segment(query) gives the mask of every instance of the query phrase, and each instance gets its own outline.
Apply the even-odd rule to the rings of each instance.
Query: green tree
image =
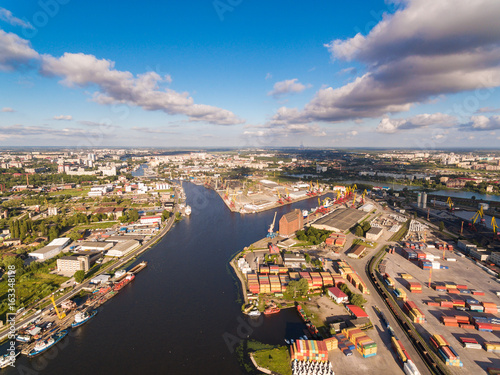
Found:
[[[363,223],[362,226],[363,231],[366,232],[371,229],[371,224],[367,221]]]
[[[440,221],[439,224],[439,231],[442,232],[444,231],[445,227],[445,225],[443,221]]]
[[[293,294],[293,295],[295,299],[297,291],[300,295],[304,295],[308,292],[309,288],[309,285],[306,279],[301,278],[301,279],[297,281],[295,280],[291,280],[288,285],[287,288],[287,292],[291,294]]]
[[[357,225],[355,229],[355,235],[359,237],[362,237],[364,234],[363,228],[361,226]]]
[[[367,302],[363,297],[361,294],[352,293],[350,299],[349,299],[351,304],[361,307]]]
[[[80,271],[76,271],[74,275],[74,278],[77,283],[81,283],[84,280],[85,276],[85,272],[82,270],[78,270]]]

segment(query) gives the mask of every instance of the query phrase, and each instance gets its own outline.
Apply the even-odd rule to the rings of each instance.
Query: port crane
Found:
[[[55,302],[54,297],[52,294],[51,299],[52,303],[54,307],[56,313],[59,319],[61,320],[66,317],[66,314],[64,312],[60,313]]]
[[[449,210],[452,211],[454,211],[454,204],[451,199],[451,197],[448,197],[447,202],[449,206]]]
[[[292,199],[289,194],[289,192],[287,188],[285,188],[286,193],[285,200],[289,202],[293,201],[292,200]]]
[[[491,224],[493,231],[494,235],[494,239],[500,239],[500,234],[498,225],[496,223],[496,218],[494,217],[493,216],[491,220]]]
[[[362,194],[361,201],[362,204],[366,203],[365,202],[365,195],[367,194],[367,190],[365,189]]]
[[[354,197],[352,203],[352,208],[355,208],[356,197],[357,193],[354,193]]]
[[[277,191],[278,201],[279,204],[284,204],[284,202],[279,191],[280,190],[275,190]]]
[[[482,206],[481,207],[474,215],[471,219],[471,221],[469,224],[472,230],[476,231],[475,224],[478,218],[481,218],[482,223],[484,220]]]
[[[269,238],[274,239],[272,238],[276,237],[276,233],[274,231],[275,221],[277,213],[276,211],[272,222],[269,227],[267,236],[265,237]]]

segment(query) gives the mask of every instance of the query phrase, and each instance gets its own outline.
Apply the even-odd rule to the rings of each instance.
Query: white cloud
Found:
[[[7,107],[3,107],[5,108],[2,108],[0,112],[8,112],[13,113],[11,112],[16,112],[13,108]]]
[[[483,108],[479,108],[476,112],[477,114],[484,113],[495,113],[500,112],[500,108],[488,107],[481,107]]]
[[[73,128],[57,129],[49,127],[41,126],[27,126],[19,124],[14,125],[6,126],[0,126],[0,140],[12,138],[34,137],[34,136],[43,138],[60,137],[68,137],[87,136],[89,133],[85,130]]]
[[[441,113],[436,113],[434,114],[421,114],[405,119],[393,119],[385,117],[381,120],[376,129],[377,132],[384,133],[395,133],[402,130],[406,130],[429,127],[429,126],[448,127],[456,125],[458,120],[453,116]]]
[[[72,120],[72,116],[70,115],[58,115],[53,117],[54,120],[61,120],[70,121]]]
[[[161,89],[160,84],[171,81],[153,72],[149,72],[135,76],[131,72],[114,70],[114,61],[98,59],[93,55],[66,53],[60,59],[49,55],[42,56],[42,62],[41,73],[50,76],[58,76],[63,78],[62,83],[70,87],[85,87],[96,85],[100,90],[93,95],[93,100],[101,104],[109,104],[120,103],[137,106],[149,111],[160,110],[172,115],[182,114],[187,115],[190,121],[201,121],[221,125],[227,125],[240,124],[244,122],[233,113],[227,110],[208,105],[194,104],[194,100],[186,93],[180,93],[167,88]]]
[[[0,29],[0,71],[10,71],[18,69],[29,64],[34,59],[38,59],[39,57],[38,53],[32,49],[29,42],[12,33],[8,33]]]
[[[335,122],[363,118],[372,118],[395,112],[408,111],[412,105],[428,101],[439,95],[473,90],[478,88],[487,89],[500,86],[500,23],[498,19],[500,4],[497,0],[482,0],[478,3],[467,0],[408,0],[392,15],[385,14],[383,18],[366,36],[358,34],[348,40],[335,40],[326,45],[333,58],[350,61],[355,60],[365,63],[366,73],[340,88],[327,87],[318,91],[313,99],[289,121],[318,121]]]
[[[14,16],[13,16],[12,12],[4,8],[0,7],[0,20],[2,20],[14,26],[19,26],[24,28],[33,29],[35,28],[28,22],[22,20]]]
[[[477,116],[471,116],[469,123],[461,125],[460,130],[467,131],[487,131],[496,130],[500,129],[500,115],[496,115],[489,117],[482,115]]]
[[[280,97],[287,94],[298,93],[304,91],[307,87],[299,82],[297,78],[293,78],[295,79],[286,80],[275,83],[272,91],[268,92],[268,96]]]

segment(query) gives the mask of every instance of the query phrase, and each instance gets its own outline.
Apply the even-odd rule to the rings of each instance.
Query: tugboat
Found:
[[[270,315],[275,314],[279,312],[280,312],[280,308],[276,307],[271,307],[267,308],[264,312],[265,315]]]
[[[73,323],[71,325],[72,328],[76,328],[84,324],[96,315],[98,311],[99,310],[95,309],[89,315],[89,312],[79,312],[75,315],[75,319]]]
[[[255,309],[251,310],[248,314],[250,316],[252,316],[257,317],[261,315],[261,312],[259,310]]]
[[[69,330],[63,330],[61,331],[56,333],[46,340],[39,340],[35,345],[33,349],[28,353],[28,357],[33,357],[38,355],[44,352],[56,344],[61,340],[68,334]]]

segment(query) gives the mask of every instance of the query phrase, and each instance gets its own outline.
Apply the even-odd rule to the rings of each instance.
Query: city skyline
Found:
[[[500,137],[500,110],[498,88],[500,84],[500,4],[492,0],[478,2],[414,0],[339,4],[272,3],[223,0],[173,4],[152,4],[133,1],[100,3],[92,0],[84,4],[62,0],[50,0],[29,4],[6,1],[0,11],[0,146],[145,147],[299,147],[358,147],[437,149],[457,147],[497,148]]]

